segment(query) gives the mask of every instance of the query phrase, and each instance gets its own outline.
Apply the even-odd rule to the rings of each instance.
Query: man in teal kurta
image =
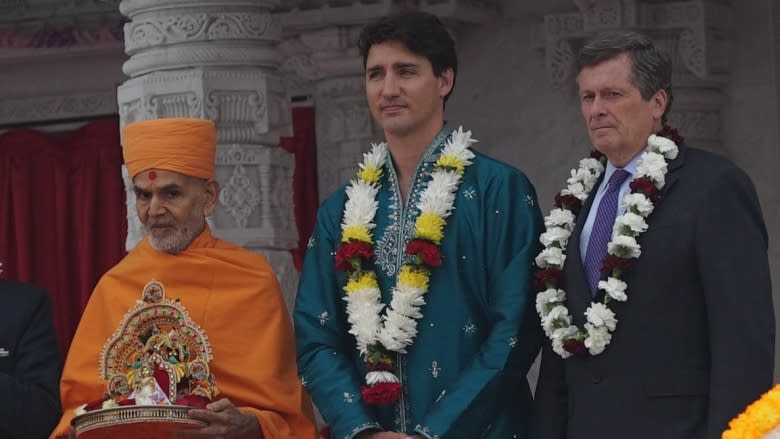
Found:
[[[366,359],[357,349],[344,299],[347,274],[339,270],[334,257],[342,240],[342,224],[347,196],[344,187],[332,195],[321,206],[305,262],[295,308],[295,323],[300,377],[331,430],[333,439],[465,438],[526,438],[532,397],[525,375],[539,348],[541,336],[534,314],[531,272],[542,222],[533,187],[521,171],[475,152],[454,193],[453,212],[447,217],[440,245],[441,265],[431,268],[429,284],[416,326],[417,334],[404,352],[390,352],[394,362],[391,372],[399,378],[403,391],[395,404],[369,405],[361,395],[367,370]],[[415,235],[415,222],[420,214],[417,204],[430,181],[435,163],[456,133],[443,122],[444,102],[452,89],[457,66],[453,41],[437,17],[422,13],[413,13],[382,19],[362,32],[360,44],[366,68],[366,93],[373,116],[383,128],[389,153],[380,165],[382,172],[376,197],[371,268],[375,271],[383,304],[390,304],[401,266],[410,259],[405,247]]]

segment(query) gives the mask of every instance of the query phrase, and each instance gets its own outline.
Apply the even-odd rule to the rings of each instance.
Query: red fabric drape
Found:
[[[308,240],[314,228],[319,200],[318,201],[315,120],[314,109],[309,107],[299,107],[293,109],[292,114],[294,136],[281,139],[280,145],[294,154],[295,166],[293,181],[294,212],[299,238],[298,248],[292,251],[295,265],[298,270],[302,270],[303,260],[307,247]]]
[[[0,136],[0,260],[4,263],[2,277],[32,283],[46,288],[51,295],[54,308],[54,322],[63,358],[66,353],[86,302],[100,276],[124,256],[124,238],[126,234],[125,192],[121,175],[122,154],[120,145],[118,119],[97,120],[65,136],[55,137],[27,129],[12,130]]]

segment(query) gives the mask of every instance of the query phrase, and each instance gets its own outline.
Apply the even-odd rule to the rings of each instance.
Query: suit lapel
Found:
[[[677,172],[684,164],[688,149],[685,145],[678,145],[679,152],[677,157],[668,163],[668,170],[666,175],[665,184],[660,193],[660,198],[658,203],[663,203],[663,197],[667,195],[673,189],[679,178],[679,172]]]

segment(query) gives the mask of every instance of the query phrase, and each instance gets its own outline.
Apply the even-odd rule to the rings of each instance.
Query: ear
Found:
[[[453,68],[444,69],[438,79],[439,85],[439,94],[442,99],[449,94],[453,87],[455,74]]]
[[[652,114],[655,120],[660,121],[663,114],[668,104],[668,94],[664,89],[660,89],[651,98],[650,102],[652,106]]]
[[[218,198],[220,188],[218,183],[216,180],[210,179],[204,183],[204,187],[205,195],[206,199],[204,204],[203,211],[204,216],[208,216],[212,214],[216,207],[216,203]]]

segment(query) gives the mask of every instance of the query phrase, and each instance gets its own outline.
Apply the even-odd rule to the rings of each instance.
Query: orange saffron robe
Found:
[[[63,417],[49,439],[66,438],[76,407],[101,397],[106,391],[106,382],[99,378],[99,361],[105,342],[116,330],[125,313],[139,300],[145,284],[153,279],[164,283],[166,297],[181,300],[192,320],[201,326],[209,340],[213,351],[213,358],[209,365],[220,394],[215,398],[228,397],[240,410],[255,414],[267,439],[312,439],[316,437],[315,428],[311,420],[311,408],[298,379],[292,326],[275,275],[265,258],[233,244],[215,238],[207,227],[184,252],[173,255],[155,250],[145,238],[121,261],[104,275],[96,286],[83,314],[67,357],[60,383]]]

